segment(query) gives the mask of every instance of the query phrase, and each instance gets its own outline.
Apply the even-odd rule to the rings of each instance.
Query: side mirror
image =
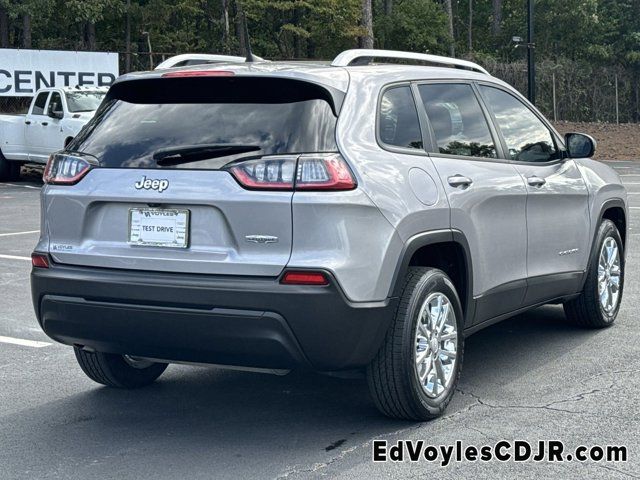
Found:
[[[569,158],[591,158],[595,153],[597,143],[591,136],[579,133],[569,133],[565,135],[565,142]]]

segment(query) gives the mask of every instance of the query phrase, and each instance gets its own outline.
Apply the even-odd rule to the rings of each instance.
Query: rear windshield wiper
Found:
[[[157,150],[153,155],[154,160],[156,160],[157,164],[163,166],[171,166],[186,163],[216,158],[255,151],[261,150],[262,146],[254,145],[232,144],[203,144],[199,145],[189,145],[178,147],[173,147]]]

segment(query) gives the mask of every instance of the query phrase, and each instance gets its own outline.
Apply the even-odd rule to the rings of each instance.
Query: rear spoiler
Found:
[[[112,85],[103,104],[114,98],[132,103],[152,104],[157,103],[270,103],[297,102],[314,99],[323,99],[329,103],[335,115],[338,116],[344,100],[345,93],[335,88],[308,80],[279,76],[258,75],[254,76],[233,74],[222,76],[173,76],[169,77],[155,76],[135,76],[119,80]]]

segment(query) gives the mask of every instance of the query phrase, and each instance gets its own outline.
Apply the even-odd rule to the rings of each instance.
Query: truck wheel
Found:
[[[9,161],[8,163],[9,165],[8,181],[15,181],[20,180],[22,163],[20,162],[13,161]]]
[[[367,369],[367,378],[370,392],[378,409],[388,417],[413,420],[429,420],[442,414],[454,394],[461,369],[464,348],[462,308],[455,287],[446,274],[439,269],[414,267],[409,269],[398,309],[379,352]]]
[[[604,328],[612,325],[618,313],[622,297],[624,280],[624,249],[620,234],[615,224],[609,220],[603,220],[599,227],[595,242],[596,247],[592,255],[583,291],[579,297],[564,304],[565,313],[568,319],[580,326],[587,328]]]
[[[143,387],[152,383],[167,369],[167,364],[157,363],[144,360],[139,360],[128,356],[96,352],[89,352],[74,346],[76,358],[84,373],[95,382],[112,387],[128,389]]]
[[[0,151],[0,181],[8,181],[10,180],[11,168],[11,162],[8,161]]]

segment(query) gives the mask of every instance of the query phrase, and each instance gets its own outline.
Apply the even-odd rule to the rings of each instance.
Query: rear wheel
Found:
[[[15,181],[20,180],[22,163],[20,162],[13,161],[9,161],[9,171],[8,180],[11,181]]]
[[[582,327],[591,328],[603,328],[612,325],[619,311],[622,295],[624,280],[624,253],[622,241],[616,225],[611,220],[604,220],[599,227],[596,239],[596,248],[593,253],[583,291],[579,297],[564,304],[565,313],[568,319]]]
[[[76,358],[84,373],[90,378],[96,382],[107,386],[128,389],[142,387],[152,383],[167,369],[167,364],[157,363],[124,355],[120,355],[97,352],[90,352],[74,346]]]
[[[412,420],[429,420],[442,414],[454,394],[461,368],[464,344],[462,332],[463,318],[461,306],[455,287],[444,272],[431,268],[411,268],[405,280],[405,285],[395,317],[382,346],[367,370],[367,377],[370,391],[377,408],[387,416]]]
[[[9,181],[12,172],[11,167],[12,163],[7,160],[0,151],[0,181]]]

